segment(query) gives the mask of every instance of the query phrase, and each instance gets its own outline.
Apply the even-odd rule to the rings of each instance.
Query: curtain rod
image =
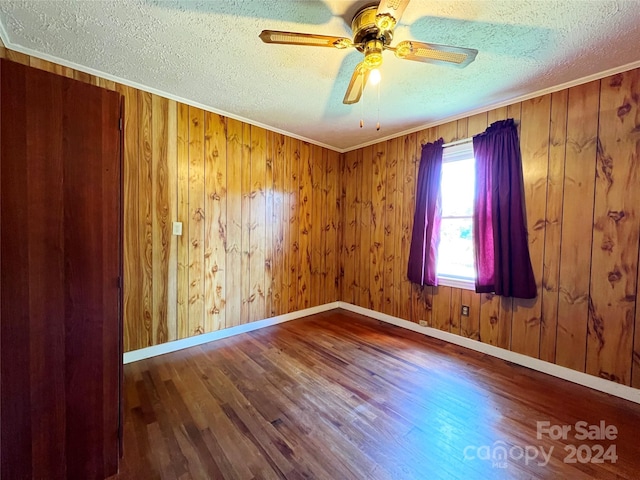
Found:
[[[443,149],[445,147],[450,147],[467,143],[474,141],[472,137],[464,139],[455,141],[448,143],[442,145]]]

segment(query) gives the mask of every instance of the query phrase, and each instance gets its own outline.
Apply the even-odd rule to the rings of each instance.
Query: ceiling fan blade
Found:
[[[403,41],[393,48],[386,49],[393,50],[397,58],[441,65],[456,66],[462,69],[475,60],[478,50],[472,49],[443,45],[425,43],[413,41]]]
[[[376,13],[376,23],[381,30],[393,30],[399,21],[409,3],[409,0],[381,0]]]
[[[353,43],[349,38],[343,37],[327,36],[311,34],[292,32],[269,30],[263,30],[259,36],[264,43],[279,44],[313,46],[330,47],[342,49],[353,47]]]
[[[371,70],[367,69],[362,61],[361,63],[357,65],[353,73],[348,87],[343,100],[343,104],[352,104],[356,103],[360,100],[364,87],[366,84]]]

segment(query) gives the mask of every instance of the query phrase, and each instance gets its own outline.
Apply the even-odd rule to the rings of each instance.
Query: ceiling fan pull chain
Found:
[[[377,121],[376,130],[379,131],[380,129],[380,81],[377,86]]]
[[[363,128],[364,125],[363,112],[364,96],[363,98],[364,82],[364,73],[362,69],[360,72],[361,79],[360,83],[361,87],[361,93],[360,97],[362,98],[362,102],[360,104],[360,117],[361,115],[360,124],[360,128]]]

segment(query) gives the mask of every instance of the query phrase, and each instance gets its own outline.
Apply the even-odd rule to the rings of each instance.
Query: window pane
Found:
[[[463,219],[442,219],[441,224],[441,236],[438,254],[438,263],[437,267],[438,275],[451,276],[475,279],[473,248],[472,225],[472,218],[465,218]]]
[[[473,212],[474,186],[475,181],[474,160],[472,157],[471,159],[444,163],[442,169],[442,181],[441,185],[442,199],[442,216],[471,216]]]

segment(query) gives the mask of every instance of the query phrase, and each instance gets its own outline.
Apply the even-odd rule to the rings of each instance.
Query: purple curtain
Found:
[[[512,118],[494,123],[483,133],[473,137],[473,142],[476,170],[476,187],[473,219],[474,229],[474,247],[476,274],[476,292],[483,293],[494,292],[500,296],[523,298],[535,298],[537,291],[529,254],[523,192],[522,165],[517,130]]]
[[[442,174],[443,138],[433,143],[429,143],[423,146],[417,181],[416,194],[416,204],[408,265],[408,279],[412,282],[422,285],[437,285],[437,254],[440,237],[441,197],[440,183]]]

